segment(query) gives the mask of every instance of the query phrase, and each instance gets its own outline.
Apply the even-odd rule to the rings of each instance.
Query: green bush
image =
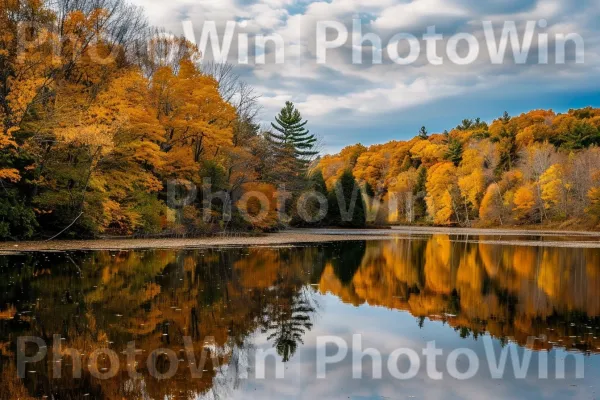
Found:
[[[13,193],[7,191],[8,196],[0,198],[0,239],[5,240],[15,240],[28,239],[34,236],[38,227],[38,223],[34,212],[20,201],[16,197]]]

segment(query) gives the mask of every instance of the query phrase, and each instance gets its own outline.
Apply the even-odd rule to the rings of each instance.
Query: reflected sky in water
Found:
[[[191,250],[113,251],[21,254],[0,257],[0,398],[142,399],[185,398],[349,399],[454,398],[595,398],[600,367],[600,296],[600,250],[558,247],[498,245],[488,240],[468,240],[441,234],[410,239],[324,243],[319,245]],[[122,355],[120,373],[110,380],[98,380],[85,371],[81,380],[71,377],[69,358],[64,360],[62,379],[51,379],[48,360],[28,365],[26,379],[16,377],[16,337],[28,335],[43,337],[50,345],[53,334],[60,334],[65,347],[77,348],[86,357],[99,346],[122,352],[133,339],[141,353],[137,363],[141,379],[130,381]],[[327,370],[327,380],[316,380],[317,337],[336,335],[351,345],[353,335],[362,334],[362,348],[374,347],[383,355],[383,379],[372,379],[372,363],[367,356],[363,361],[364,379],[352,379],[352,354]],[[397,348],[412,348],[419,353],[431,340],[445,353],[437,359],[437,369],[445,375],[441,381],[428,378],[424,357],[417,377],[403,382],[391,377],[386,366],[390,354]],[[533,351],[527,379],[514,380],[510,357],[503,381],[491,378],[483,345],[489,337],[497,355],[504,346],[515,347],[520,355]],[[448,353],[461,347],[473,349],[480,357],[479,373],[470,380],[460,381],[450,377],[445,366]],[[159,347],[174,350],[181,361],[175,378],[157,381],[145,364],[146,356]],[[218,360],[209,360],[202,378],[191,380],[182,338],[191,337],[198,360],[207,337],[215,338],[209,347]],[[274,360],[266,361],[266,380],[256,379],[254,356],[257,349],[273,349],[285,366],[285,379],[275,379]],[[538,362],[542,354],[548,357],[550,379],[538,379]],[[566,358],[566,379],[555,380],[555,358]],[[584,355],[585,379],[576,379],[574,354]],[[168,369],[168,361],[159,357],[156,368],[161,371]],[[467,370],[467,359],[461,356],[457,363],[459,371]],[[402,357],[398,368],[405,373],[409,364]],[[100,368],[107,367],[106,360],[100,360]]]

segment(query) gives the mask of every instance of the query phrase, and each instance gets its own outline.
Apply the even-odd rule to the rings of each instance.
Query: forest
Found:
[[[269,126],[261,126],[259,94],[238,76],[231,65],[206,61],[194,45],[148,24],[142,10],[119,0],[7,0],[0,3],[0,237],[7,240],[117,236],[198,235],[235,231],[269,231],[289,226],[335,226],[354,227],[417,224],[464,226],[550,225],[596,228],[600,217],[600,109],[588,108],[561,113],[539,110],[512,117],[506,114],[489,124],[478,119],[465,119],[457,128],[431,135],[424,126],[414,139],[366,147],[359,144],[347,147],[336,155],[319,156],[320,144],[295,105],[287,101]]]
[[[590,107],[561,114],[548,110],[534,110],[512,118],[508,113],[488,124],[480,119],[465,119],[457,126],[440,134],[429,134],[424,126],[416,137],[408,141],[395,141],[367,148],[359,144],[347,147],[338,154],[324,156],[318,163],[328,188],[332,186],[345,171],[350,171],[363,188],[367,216],[380,224],[431,224],[445,226],[476,226],[489,227],[519,225],[540,225],[566,228],[597,228],[600,215],[600,109]]]
[[[305,128],[306,122],[290,102],[285,105],[267,133],[260,129],[257,117],[260,108],[255,90],[238,77],[231,65],[204,62],[196,46],[148,24],[141,9],[118,0],[9,0],[0,2],[0,192],[0,239],[47,238],[61,234],[61,238],[94,237],[101,235],[203,234],[231,230],[271,230],[279,224],[274,199],[277,188],[285,184],[288,190],[297,191],[311,183],[306,177],[309,164],[316,154],[317,139]],[[198,196],[177,201],[178,193],[191,186],[197,188]],[[267,211],[260,215],[261,199],[268,199]],[[255,193],[251,199],[244,193]]]

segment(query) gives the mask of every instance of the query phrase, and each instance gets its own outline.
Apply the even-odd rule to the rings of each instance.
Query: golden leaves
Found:
[[[13,168],[10,168],[6,169],[0,169],[0,180],[6,180],[12,182],[18,182],[21,178],[21,176],[18,170]]]
[[[535,206],[536,202],[535,198],[534,189],[532,185],[527,185],[519,188],[516,192],[513,199],[514,205],[513,211],[515,211],[516,219],[520,220],[529,217]]]
[[[565,200],[566,190],[567,190],[566,183],[564,180],[564,175],[565,175],[563,166],[555,163],[542,174],[539,180],[541,191],[541,197],[544,202],[544,206],[547,210],[557,206],[562,205]]]
[[[427,205],[429,212],[433,217],[434,223],[442,225],[446,225],[451,224],[455,206],[452,194],[451,192],[456,185],[456,168],[451,162],[437,163],[429,170],[427,182],[426,186],[428,194],[426,198]]]

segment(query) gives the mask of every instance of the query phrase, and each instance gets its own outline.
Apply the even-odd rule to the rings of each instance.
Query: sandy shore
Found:
[[[9,242],[0,243],[0,253],[47,251],[90,250],[151,249],[149,248],[162,249],[199,248],[226,246],[272,246],[305,243],[317,243],[339,241],[370,240],[396,240],[429,236],[433,234],[461,235],[453,240],[504,245],[547,246],[583,248],[600,248],[600,234],[592,232],[538,231],[503,229],[441,228],[431,227],[395,227],[388,230],[358,230],[324,229],[293,230],[256,237],[222,237],[187,239],[130,239],[72,240]]]
[[[319,234],[307,232],[290,231],[290,232],[275,233],[257,237],[221,237],[186,239],[110,239],[82,241],[63,241],[57,240],[49,242],[40,241],[20,242],[8,242],[0,243],[0,253],[13,252],[82,250],[108,250],[131,249],[146,249],[153,248],[162,249],[195,248],[222,246],[254,246],[281,245],[303,243],[315,243],[335,241],[392,239],[392,236],[374,235],[341,235]]]

